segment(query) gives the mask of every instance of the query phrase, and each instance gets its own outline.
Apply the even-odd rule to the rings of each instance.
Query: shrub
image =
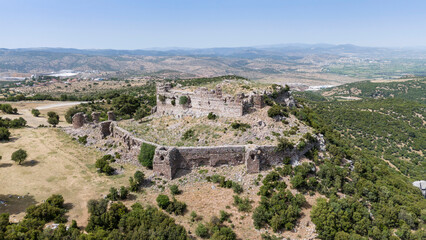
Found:
[[[20,149],[12,153],[11,159],[16,162],[20,165],[27,157],[28,156],[26,151],[22,149]]]
[[[268,116],[272,118],[280,116],[288,117],[287,109],[281,105],[275,104],[267,111]]]
[[[252,208],[252,204],[251,206],[252,201],[247,197],[243,199],[244,198],[239,197],[238,195],[234,195],[233,197],[234,199],[234,203],[233,203],[238,209],[238,211],[246,212],[250,212]]]
[[[167,208],[170,204],[170,200],[168,196],[166,195],[160,194],[156,199],[156,201],[158,205],[161,209],[167,209]]]
[[[0,110],[7,114],[15,114],[17,113],[17,109],[15,108],[11,108],[13,107],[9,104],[0,104]]]
[[[60,195],[52,195],[52,196],[48,198],[45,202],[39,205],[35,205],[31,206],[26,209],[26,214],[25,219],[34,219],[41,220],[47,222],[54,220],[56,222],[65,222],[66,220],[64,216],[64,215],[66,211],[63,207],[64,200],[62,196]]]
[[[289,149],[293,149],[294,148],[294,144],[289,140],[286,138],[284,138],[280,137],[279,139],[278,137],[278,143],[276,149],[276,151],[285,151]]]
[[[173,200],[167,207],[166,210],[169,213],[174,213],[176,215],[183,215],[185,213],[187,205],[185,204],[187,203],[177,201],[174,197]]]
[[[301,140],[297,146],[297,148],[299,151],[303,150],[306,146],[306,142],[303,140]]]
[[[179,99],[179,104],[184,105],[188,103],[189,102],[189,98],[186,96],[181,96]]]
[[[84,136],[78,136],[78,142],[84,145],[87,144],[87,140],[88,136],[86,135]]]
[[[284,165],[287,165],[291,163],[291,158],[289,157],[284,157],[283,162]]]
[[[120,187],[119,197],[122,201],[123,200],[127,199],[129,192],[127,188],[123,186]]]
[[[169,188],[172,194],[175,195],[181,194],[181,191],[176,184],[174,184],[169,187]]]
[[[133,177],[129,177],[129,179],[130,191],[135,192],[137,192],[139,189],[139,184],[135,181]]]
[[[210,112],[207,117],[209,120],[213,120],[217,119],[217,115],[212,112]]]
[[[205,238],[209,238],[210,234],[209,236],[209,231],[207,227],[204,224],[200,223],[199,223],[195,231],[195,232],[198,237]]]
[[[176,100],[174,99],[172,99],[171,103],[174,107],[176,104]]]
[[[221,223],[222,223],[229,220],[232,214],[225,212],[227,211],[220,210],[220,218],[219,218]]]
[[[38,117],[40,115],[40,111],[37,109],[32,109],[31,112],[33,116]]]
[[[195,211],[192,211],[190,215],[191,219],[191,222],[194,222],[199,219],[199,217]]]
[[[166,101],[166,97],[163,95],[158,95],[159,101],[163,103]]]
[[[107,196],[108,199],[112,201],[117,201],[119,197],[119,194],[117,189],[113,187],[111,187],[109,191],[109,194]]]
[[[195,135],[195,131],[192,129],[187,130],[184,134],[183,133],[182,140],[187,140],[194,137]]]
[[[249,124],[237,122],[233,122],[232,124],[231,122],[231,127],[234,129],[238,129],[244,132],[245,131],[249,128],[251,128],[251,126]]]
[[[153,160],[155,152],[156,147],[150,144],[144,143],[141,146],[140,155],[139,153],[138,159],[141,164],[146,167],[150,169],[152,169],[153,165]]]
[[[54,126],[55,127],[59,122],[59,114],[58,116],[55,112],[49,111],[47,115],[48,115],[48,123]]]
[[[218,230],[220,231],[215,231],[211,238],[209,239],[214,240],[224,240],[222,239],[230,240],[234,240],[236,239],[236,235],[234,231],[228,227],[222,227]]]
[[[243,192],[243,189],[241,185],[235,182],[232,182],[232,188],[234,192],[234,193],[239,194]]]
[[[98,159],[95,164],[96,168],[100,169],[99,170],[99,172],[104,173],[107,175],[112,175],[114,173],[115,169],[110,166],[108,161],[103,158],[99,159]]]
[[[4,127],[0,127],[0,141],[8,141],[10,138],[10,133],[8,129]]]
[[[134,174],[134,178],[137,184],[140,185],[143,183],[145,177],[144,173],[138,170],[138,172],[137,170]]]

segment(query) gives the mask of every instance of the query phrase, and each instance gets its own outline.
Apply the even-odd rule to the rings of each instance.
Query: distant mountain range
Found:
[[[270,45],[251,47],[241,47],[201,48],[168,48],[128,50],[104,49],[86,49],[64,48],[24,48],[12,49],[0,48],[0,54],[10,54],[15,55],[24,54],[51,53],[74,54],[92,55],[101,56],[118,56],[123,55],[146,56],[205,56],[249,58],[294,55],[319,54],[327,54],[344,55],[353,54],[366,56],[381,55],[391,57],[389,56],[401,55],[410,56],[422,54],[426,54],[426,48],[391,48],[369,47],[364,47],[348,44],[341,45],[321,44],[282,44],[280,45]]]
[[[347,44],[343,45],[317,44],[285,44],[265,46],[193,49],[182,48],[127,50],[103,49],[47,48],[30,48],[10,49],[0,48],[0,73],[35,73],[57,71],[65,69],[71,69],[77,71],[99,71],[125,75],[162,73],[166,77],[171,77],[166,73],[171,72],[174,77],[203,76],[201,77],[233,74],[255,79],[285,79],[292,81],[314,80],[323,84],[335,84],[336,82],[330,83],[328,75],[333,74],[342,75],[335,81],[342,82],[354,81],[357,79],[343,79],[347,77],[357,77],[358,64],[363,64],[360,69],[364,68],[371,62],[376,65],[368,66],[369,75],[360,75],[368,78],[401,76],[407,74],[421,74],[425,73],[426,49],[408,49],[365,47]],[[353,68],[348,74],[346,66]]]

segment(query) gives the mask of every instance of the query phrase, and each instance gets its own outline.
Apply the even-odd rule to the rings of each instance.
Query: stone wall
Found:
[[[157,83],[157,105],[156,112],[161,115],[188,116],[194,116],[198,117],[207,115],[211,112],[219,116],[230,117],[236,117],[244,115],[250,107],[261,108],[264,106],[262,96],[246,96],[241,93],[234,96],[222,94],[222,90],[219,86],[214,90],[209,90],[206,88],[202,87],[192,92],[181,90],[174,90],[169,83]],[[188,104],[180,104],[179,101],[182,96],[188,97]]]
[[[179,169],[189,170],[201,166],[206,166],[215,167],[223,165],[228,165],[232,166],[246,164],[248,174],[260,172],[263,167],[271,166],[283,163],[284,157],[290,157],[292,165],[297,165],[300,157],[315,146],[319,147],[317,143],[308,144],[304,149],[299,151],[295,148],[291,150],[279,152],[275,150],[275,146],[259,146],[255,145],[196,147],[183,147],[163,146],[135,137],[131,133],[120,127],[113,121],[105,121],[100,123],[89,123],[84,126],[93,130],[89,132],[97,139],[103,139],[107,137],[113,140],[119,145],[126,150],[126,154],[132,163],[138,163],[137,158],[140,152],[141,146],[144,143],[150,144],[156,146],[153,162],[153,169],[155,174],[161,175],[169,179],[173,178]],[[80,121],[80,116],[75,119],[77,126],[77,121]]]

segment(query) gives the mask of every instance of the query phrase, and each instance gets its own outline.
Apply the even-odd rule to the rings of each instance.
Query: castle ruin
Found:
[[[323,141],[321,136],[317,136],[317,141],[309,143],[302,149],[295,148],[284,151],[276,151],[276,147],[272,145],[255,145],[251,144],[245,145],[230,145],[203,147],[184,147],[164,146],[141,139],[136,137],[131,133],[117,125],[115,121],[110,120],[101,122],[86,122],[82,121],[82,117],[83,113],[76,113],[73,118],[73,128],[84,130],[84,134],[97,141],[107,138],[114,141],[125,149],[128,161],[135,164],[139,164],[137,159],[143,143],[149,144],[155,146],[156,148],[153,160],[153,170],[156,175],[162,176],[168,179],[173,179],[179,169],[190,170],[202,166],[216,167],[226,165],[234,166],[245,164],[248,173],[257,173],[261,171],[262,167],[276,165],[282,163],[284,157],[289,157],[292,163],[297,163],[301,157],[314,147],[320,148],[320,143]]]
[[[237,117],[242,116],[247,113],[250,108],[255,108],[259,109],[264,107],[263,95],[255,93],[247,96],[241,93],[234,95],[223,94],[221,87],[217,86],[214,90],[209,90],[205,87],[201,87],[192,92],[179,89],[174,89],[170,83],[165,82],[161,82],[156,84],[157,92],[157,113],[161,115],[188,116],[193,116],[197,117],[209,115],[209,113],[213,113],[219,116],[228,117]]]
[[[205,147],[186,147],[164,146],[138,138],[116,124],[114,114],[111,110],[108,114],[108,121],[99,122],[99,113],[92,113],[93,122],[89,122],[87,116],[82,113],[77,113],[72,117],[73,129],[86,129],[85,133],[89,132],[92,139],[99,140],[108,138],[123,146],[130,162],[139,164],[137,159],[143,143],[147,143],[156,147],[153,162],[153,169],[154,173],[169,179],[173,178],[179,169],[190,170],[197,167],[204,166],[215,167],[228,164],[232,166],[245,164],[248,173],[255,173],[260,172],[262,166],[269,166],[282,163],[284,157],[289,157],[293,163],[297,163],[300,157],[314,147],[320,147],[322,136],[317,136],[317,141],[309,143],[302,149],[295,148],[284,151],[276,151],[276,147],[271,145],[229,145]],[[156,111],[158,115],[172,115],[176,117],[187,116],[192,116],[196,117],[205,116],[211,113],[224,117],[240,117],[253,110],[264,108],[264,96],[272,93],[265,93],[261,94],[254,92],[248,95],[239,93],[232,96],[223,93],[219,85],[213,90],[201,87],[192,92],[181,89],[173,89],[171,84],[166,82],[157,83],[157,104]],[[275,92],[275,101],[293,108],[297,104],[287,89],[286,91]]]

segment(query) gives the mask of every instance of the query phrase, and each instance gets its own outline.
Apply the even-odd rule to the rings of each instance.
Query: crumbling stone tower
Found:
[[[157,149],[156,149],[153,161],[153,168],[154,172],[167,178],[168,179],[172,179],[176,172],[178,168],[179,163],[178,160],[178,151],[176,148],[172,147],[166,148],[168,147],[161,147]]]
[[[91,114],[93,122],[95,123],[99,123],[100,115],[100,113],[98,112],[94,112]]]
[[[72,118],[73,129],[74,128],[81,128],[84,124],[85,120],[84,113],[80,112],[75,114],[74,114]]]
[[[108,120],[111,121],[115,121],[116,119],[114,112],[110,111],[107,112],[108,118]]]

